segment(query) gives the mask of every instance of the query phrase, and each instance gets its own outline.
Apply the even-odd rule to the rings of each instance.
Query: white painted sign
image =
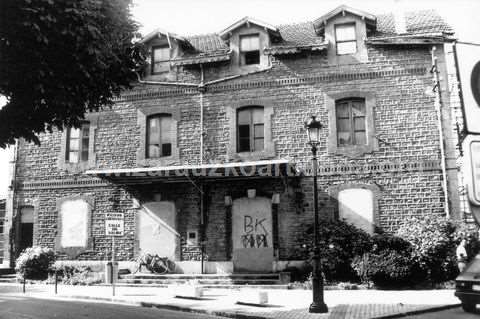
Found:
[[[124,217],[123,213],[108,213],[107,212],[105,221],[106,233],[107,236],[123,236],[124,234]]]
[[[480,46],[459,43],[456,45],[457,51],[459,73],[462,86],[462,90],[465,109],[466,125],[469,133],[480,133],[480,121],[478,120],[480,117]]]
[[[464,169],[468,190],[468,196],[471,203],[476,206],[480,206],[480,136],[470,135],[466,137],[463,143],[463,148],[466,152],[465,161],[463,169]]]

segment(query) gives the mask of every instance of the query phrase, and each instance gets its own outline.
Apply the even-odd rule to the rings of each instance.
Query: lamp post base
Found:
[[[328,308],[326,304],[324,303],[317,303],[313,302],[310,306],[309,308],[309,312],[312,313],[326,313],[328,312]]]

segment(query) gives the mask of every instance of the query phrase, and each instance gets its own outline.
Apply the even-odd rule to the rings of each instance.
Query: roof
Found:
[[[144,43],[160,35],[164,35],[168,37],[176,39],[183,42],[184,40],[185,42],[185,38],[169,32],[165,30],[158,28],[148,34],[140,40],[140,43]]]
[[[322,50],[326,48],[326,43],[323,38],[315,32],[314,23],[330,18],[344,10],[364,17],[370,21],[376,18],[376,28],[374,33],[368,36],[367,43],[378,44],[379,37],[395,36],[395,22],[393,13],[378,15],[374,16],[365,12],[345,6],[341,6],[313,21],[280,25],[276,26],[270,25],[250,17],[245,17],[225,29],[218,34],[207,34],[182,37],[170,34],[168,36],[180,38],[191,45],[191,50],[186,51],[185,55],[172,61],[173,65],[183,65],[223,61],[230,60],[229,44],[221,36],[248,22],[261,26],[280,36],[273,39],[271,46],[265,51],[269,54],[285,54],[294,53],[304,50]],[[424,11],[406,12],[405,16],[407,33],[402,35],[402,39],[397,41],[401,44],[408,44],[409,41],[413,43],[432,36],[436,42],[441,41],[443,37],[452,35],[455,31],[433,10],[422,10]],[[147,35],[143,41],[148,37],[152,38],[160,31],[156,29],[156,33]],[[397,38],[390,38],[390,44],[394,44]],[[405,39],[412,36],[414,40]]]
[[[125,184],[138,184],[149,183],[153,181],[159,182],[182,181],[191,181],[191,178],[213,179],[224,178],[242,178],[254,176],[269,178],[274,178],[284,176],[292,173],[291,169],[294,169],[294,163],[284,159],[272,159],[247,162],[235,162],[216,164],[188,165],[153,167],[125,168],[119,169],[88,170],[83,174],[90,175],[94,175],[115,182]]]
[[[219,35],[222,38],[227,38],[229,33],[245,24],[249,24],[250,23],[265,28],[265,29],[273,32],[277,32],[278,30],[276,27],[270,24],[261,21],[255,18],[249,17],[247,16],[243,18],[234,23],[230,26],[220,32]]]
[[[322,26],[330,19],[338,15],[338,14],[342,14],[346,12],[359,16],[363,18],[368,22],[366,23],[375,24],[377,19],[375,15],[356,9],[349,7],[345,5],[341,5],[324,15],[314,21],[314,24],[316,28],[320,28]]]
[[[444,21],[434,10],[421,10],[423,11],[405,12],[405,18],[407,34],[436,33],[440,33],[453,34],[454,32],[451,26]],[[395,27],[394,14],[392,13],[379,15],[377,17],[377,33],[384,34],[395,34]]]

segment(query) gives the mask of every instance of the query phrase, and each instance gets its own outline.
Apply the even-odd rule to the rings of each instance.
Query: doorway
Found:
[[[33,236],[34,214],[34,207],[22,207],[21,210],[19,229],[18,247],[17,254],[18,255],[27,248],[32,247],[33,243]]]
[[[155,255],[156,253],[161,257],[167,257],[171,260],[175,260],[176,253],[179,246],[179,234],[176,229],[176,215],[175,204],[172,202],[162,201],[160,202],[152,202],[144,204],[139,213],[137,233],[139,244],[139,255],[147,253]]]
[[[233,201],[232,212],[232,238],[233,248],[232,255],[234,272],[244,272],[248,273],[263,272],[272,272],[273,268],[274,255],[272,238],[272,223],[271,200],[267,198],[259,197],[254,198],[240,198]]]

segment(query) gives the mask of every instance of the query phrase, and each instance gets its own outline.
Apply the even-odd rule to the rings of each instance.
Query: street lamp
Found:
[[[323,125],[313,116],[305,122],[305,126],[307,129],[309,142],[308,142],[311,148],[313,156],[312,161],[313,177],[314,207],[314,246],[313,269],[312,279],[313,293],[313,301],[309,308],[309,312],[314,313],[328,313],[328,308],[324,301],[323,282],[320,257],[319,237],[318,233],[319,229],[318,202],[317,177],[317,147],[320,142],[320,131]]]

